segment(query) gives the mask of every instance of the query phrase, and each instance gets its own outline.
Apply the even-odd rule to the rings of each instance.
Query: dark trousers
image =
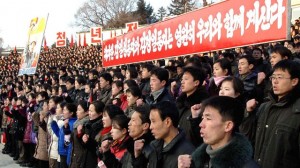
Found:
[[[34,159],[33,154],[34,156],[35,148],[36,144],[30,143],[25,143],[23,144],[24,146],[24,161],[27,163],[32,163],[32,164],[34,163]]]
[[[67,156],[63,155],[60,155],[60,165],[59,163],[60,167],[61,168],[68,168],[67,161]]]
[[[37,168],[49,168],[49,161],[38,160],[37,158],[35,166]]]
[[[8,129],[5,129],[6,138],[6,142],[4,148],[4,150],[9,152],[10,154],[11,150],[11,146],[12,142],[11,141],[11,137],[9,133],[9,129],[11,128],[6,128]]]

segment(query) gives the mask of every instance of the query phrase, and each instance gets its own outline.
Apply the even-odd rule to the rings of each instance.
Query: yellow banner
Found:
[[[28,38],[25,45],[24,51],[23,51],[21,60],[20,64],[19,75],[28,74],[34,74],[36,71],[40,54],[40,52],[44,35],[45,30],[47,21],[47,17],[36,17],[31,19],[28,29],[28,35],[27,33]]]

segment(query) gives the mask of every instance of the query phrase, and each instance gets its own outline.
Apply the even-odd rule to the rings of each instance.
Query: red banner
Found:
[[[206,52],[235,47],[288,39],[290,36],[290,0],[251,0],[243,1],[229,0],[182,15],[169,20],[151,25],[112,39],[107,40],[103,42],[103,66],[107,67],[151,60],[159,59],[196,53]]]
[[[66,32],[57,32],[56,35],[57,35],[56,38],[56,47],[65,47],[66,45]]]
[[[91,43],[92,44],[97,44],[101,43],[102,39],[102,28],[100,27],[93,27],[90,29]]]
[[[127,33],[138,29],[138,22],[129,22],[131,23],[126,23],[126,29]]]

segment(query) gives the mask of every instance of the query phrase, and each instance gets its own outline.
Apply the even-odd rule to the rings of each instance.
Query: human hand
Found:
[[[201,110],[201,104],[196,104],[192,106],[191,107],[192,118],[198,118],[200,114]]]
[[[178,160],[178,168],[189,168],[191,164],[192,160],[191,155],[187,155],[187,154],[185,155],[179,155]]]

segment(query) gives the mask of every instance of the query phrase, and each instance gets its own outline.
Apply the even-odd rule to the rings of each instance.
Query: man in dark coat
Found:
[[[152,104],[150,108],[150,120],[151,122],[150,129],[152,133],[155,138],[155,140],[151,142],[149,148],[144,147],[143,141],[138,141],[140,142],[135,143],[135,154],[136,158],[141,157],[142,151],[144,156],[148,159],[148,168],[177,168],[177,159],[179,155],[186,154],[190,154],[194,151],[194,147],[191,142],[187,140],[185,135],[183,131],[177,127],[179,120],[179,113],[177,109],[175,104],[169,101],[163,101],[156,104]]]
[[[203,139],[204,143],[193,152],[192,155],[182,155],[178,157],[178,168],[194,167],[199,168],[213,167],[224,168],[228,168],[232,167],[239,168],[245,167],[254,168],[258,167],[252,159],[252,154],[253,152],[251,144],[244,135],[238,133],[239,127],[242,121],[243,117],[243,113],[240,112],[244,110],[242,106],[236,99],[230,97],[224,96],[219,96],[217,97],[213,97],[208,99],[202,103],[202,108],[198,110],[200,110],[202,114],[202,120],[199,126],[201,129],[199,133]]]
[[[208,93],[202,85],[205,78],[204,72],[200,69],[192,66],[193,67],[185,67],[183,71],[183,74],[181,82],[181,86],[182,94],[177,98],[176,103],[177,107],[179,111],[179,127],[184,130],[186,134],[188,139],[196,146],[198,146],[202,143],[195,137],[199,137],[192,134],[190,121],[188,119],[191,114],[191,106],[196,105],[194,104],[199,104],[204,100],[209,97]]]
[[[282,60],[275,65],[273,74],[270,78],[272,82],[272,90],[270,94],[271,100],[261,105],[257,111],[258,119],[256,132],[255,151],[254,158],[262,168],[293,168],[300,167],[300,157],[299,146],[300,114],[300,64],[290,60]],[[247,110],[248,112],[255,109],[255,102],[251,105],[247,105]]]
[[[68,94],[64,95],[66,102],[70,103],[74,103],[76,98],[76,93],[74,83],[75,85],[75,79],[71,77],[67,77],[66,82],[67,93]]]
[[[142,92],[142,96],[146,97],[147,96],[149,95],[151,91],[150,84],[150,77],[152,69],[155,67],[153,64],[152,64],[147,63],[142,65],[142,77],[141,82],[139,86]]]
[[[169,74],[167,70],[162,68],[155,68],[151,71],[150,84],[151,92],[149,96],[146,97],[145,102],[150,105],[156,103],[163,101],[174,101],[174,99],[169,92],[167,88],[167,86],[169,78]]]

